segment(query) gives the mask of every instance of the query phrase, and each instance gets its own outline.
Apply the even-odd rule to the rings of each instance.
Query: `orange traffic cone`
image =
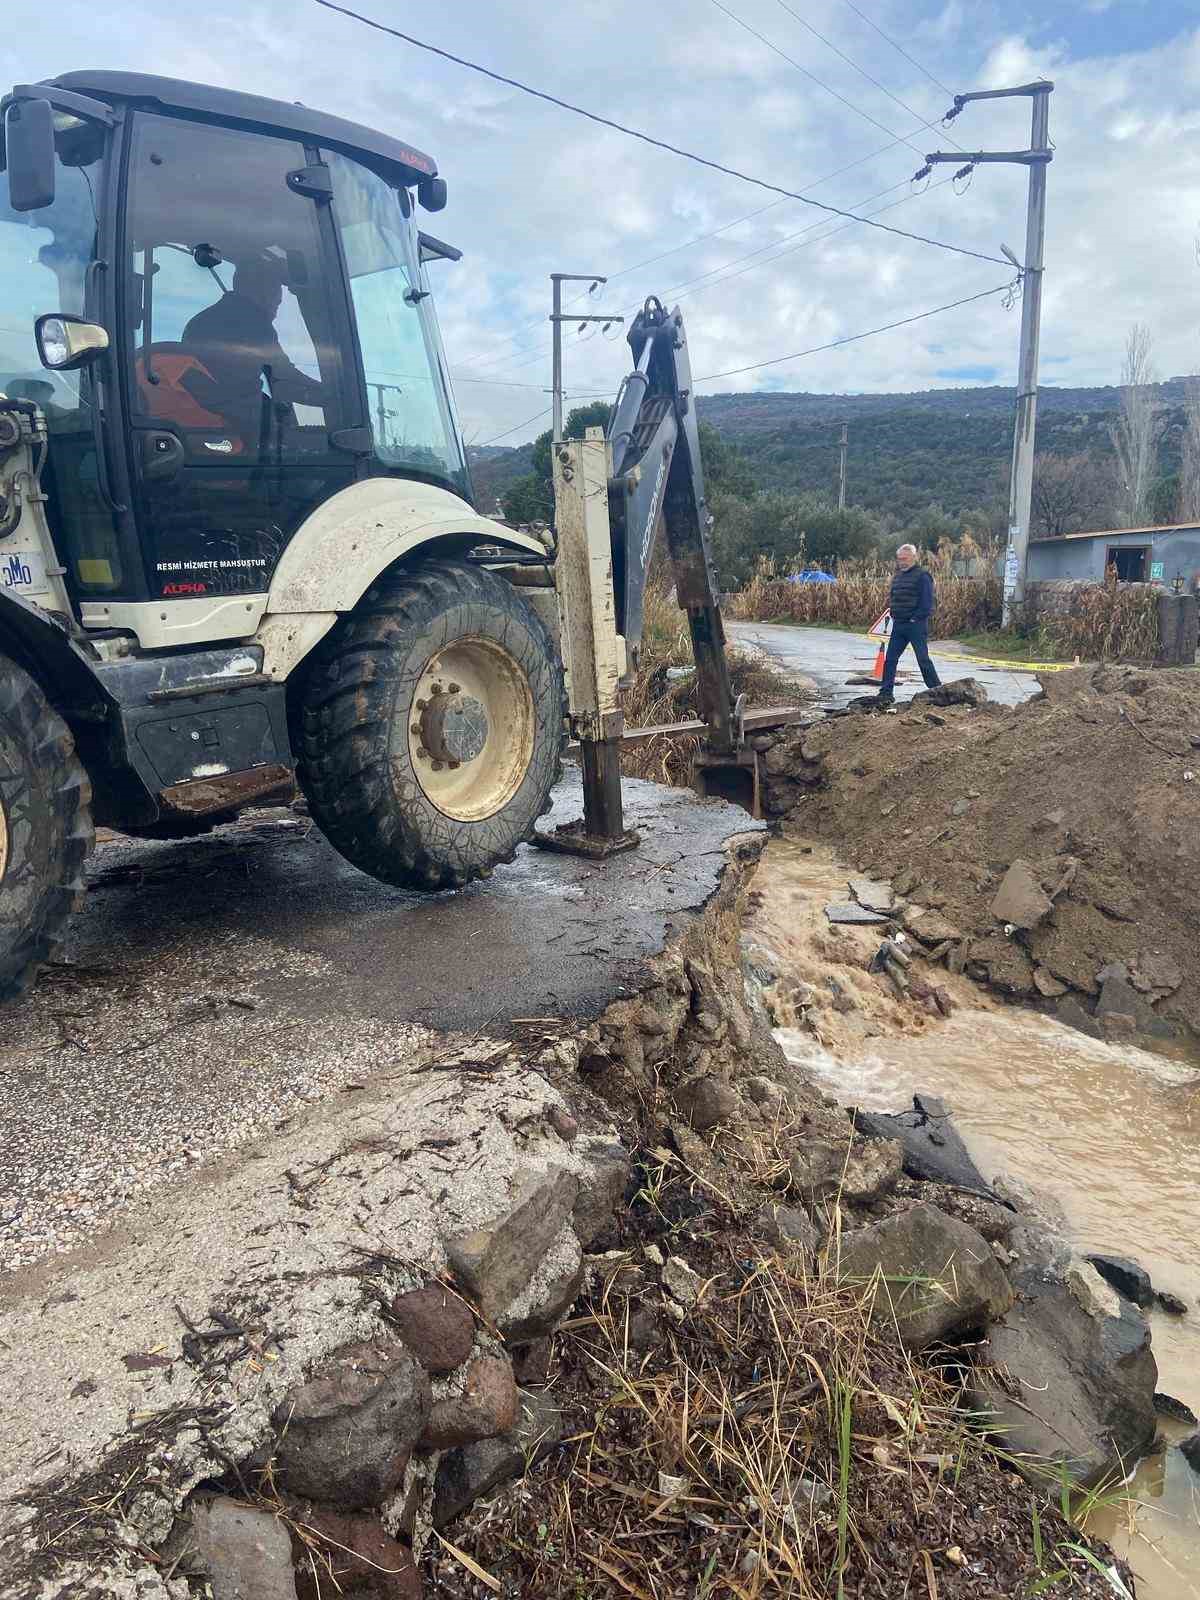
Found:
[[[878,682],[883,681],[886,650],[885,643],[881,641],[876,656],[871,675],[873,681]]]

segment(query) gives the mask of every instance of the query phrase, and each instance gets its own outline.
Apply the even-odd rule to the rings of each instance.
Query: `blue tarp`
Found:
[[[837,581],[834,576],[818,569],[807,569],[799,573],[791,575],[787,581],[793,583],[833,583]]]

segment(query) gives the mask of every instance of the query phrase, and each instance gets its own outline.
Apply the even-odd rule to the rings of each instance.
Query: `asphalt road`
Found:
[[[872,692],[870,686],[848,685],[845,680],[852,675],[871,672],[878,643],[860,635],[832,629],[758,623],[726,622],[726,632],[734,642],[754,646],[772,658],[785,672],[806,676],[815,682],[822,705],[841,706],[854,697]],[[965,659],[957,646],[934,644],[930,649],[941,679],[974,676],[985,685],[991,698],[1003,704],[1017,704],[1036,693],[1039,685],[1031,672],[985,666]],[[909,699],[924,686],[911,651],[902,656],[896,687],[897,702]]]
[[[626,781],[627,820],[642,833],[642,848],[601,865],[525,847],[490,879],[462,891],[423,896],[381,885],[344,862],[309,821],[285,811],[254,814],[195,841],[164,843],[110,837],[90,862],[88,898],[73,926],[64,960],[46,971],[29,997],[0,1013],[0,1270],[79,1242],[130,1199],[257,1135],[303,1106],[412,1058],[443,1031],[503,1033],[516,1018],[592,1017],[631,988],[642,962],[704,906],[717,887],[730,837],[762,829],[741,810],[682,791]],[[564,779],[545,827],[581,813],[577,775]]]

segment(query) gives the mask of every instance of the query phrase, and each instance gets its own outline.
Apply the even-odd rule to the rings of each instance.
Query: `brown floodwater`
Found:
[[[1012,1173],[1054,1196],[1067,1215],[1077,1247],[1128,1255],[1148,1269],[1156,1286],[1180,1294],[1193,1309],[1182,1319],[1155,1310],[1150,1316],[1160,1387],[1200,1412],[1200,1059],[1179,1049],[1172,1057],[1126,1045],[1099,1042],[1031,1011],[998,1005],[962,980],[954,987],[960,1009],[945,1023],[920,1023],[921,1032],[897,1031],[898,1007],[860,974],[842,983],[857,1000],[850,1014],[829,1015],[830,1027],[781,1026],[775,1033],[786,1054],[840,1101],[877,1110],[902,1110],[920,1090],[944,1097],[984,1175]],[[1127,1558],[1139,1578],[1139,1600],[1200,1600],[1200,1479],[1170,1445],[1141,1466],[1130,1485],[1131,1505],[1122,1511],[1103,1509],[1088,1524]],[[822,848],[781,839],[770,842],[754,882],[762,900],[748,923],[747,936],[772,954],[785,991],[790,968],[811,982],[831,946],[822,908],[832,899],[845,899],[849,870]],[[871,932],[857,930],[837,937],[849,955],[878,939]]]

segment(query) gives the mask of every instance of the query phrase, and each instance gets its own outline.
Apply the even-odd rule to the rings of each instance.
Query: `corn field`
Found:
[[[895,568],[890,560],[875,556],[839,562],[836,583],[794,583],[769,560],[761,560],[752,580],[732,600],[731,615],[740,620],[795,623],[866,629],[886,609]],[[936,585],[935,634],[946,639],[962,632],[981,630],[999,625],[1002,595],[1000,579],[994,571],[993,552],[981,549],[966,537],[959,545],[936,552],[924,558]],[[981,559],[986,576],[971,579],[954,575],[952,561],[967,557]]]
[[[1119,583],[1112,576],[1102,584],[1075,585],[1065,606],[1043,617],[1038,631],[1058,656],[1066,659],[1097,660],[1145,660],[1154,658],[1159,644],[1158,591],[1148,585]]]

